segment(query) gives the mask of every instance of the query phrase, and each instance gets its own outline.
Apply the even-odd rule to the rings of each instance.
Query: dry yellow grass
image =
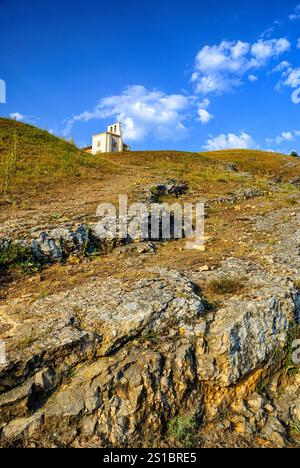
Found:
[[[181,179],[189,184],[189,193],[183,197],[182,201],[193,201],[229,195],[242,188],[252,187],[261,188],[269,192],[267,196],[230,205],[223,203],[214,205],[207,211],[206,228],[207,239],[205,252],[189,251],[184,250],[184,241],[172,242],[159,249],[157,255],[143,258],[144,267],[158,265],[177,269],[194,270],[204,265],[217,266],[222,258],[232,255],[243,258],[253,251],[253,247],[259,240],[254,232],[249,233],[247,217],[267,213],[282,206],[292,209],[297,200],[297,190],[288,183],[291,178],[300,177],[300,160],[277,154],[248,150],[221,151],[213,153],[193,153],[169,151],[135,152],[92,156],[79,150],[71,144],[33,127],[5,119],[0,119],[0,159],[3,164],[11,149],[15,131],[18,141],[15,177],[11,184],[11,191],[9,204],[6,196],[0,194],[0,224],[10,220],[40,220],[54,224],[74,219],[75,215],[82,215],[81,219],[89,221],[89,216],[93,216],[99,203],[105,201],[117,202],[119,194],[128,194],[132,200],[140,200],[142,189],[170,178]],[[116,257],[112,255],[91,261],[84,260],[53,267],[28,279],[13,277],[16,282],[11,283],[11,278],[5,278],[4,282],[9,281],[9,291],[4,288],[9,295],[19,294],[20,288],[35,294],[51,293],[79,283],[94,275],[108,276],[130,274],[130,268]],[[283,179],[278,192],[269,185],[269,179],[279,175]],[[230,161],[238,166],[239,172],[226,172],[226,165]],[[0,173],[0,183],[3,187],[4,174],[3,169]],[[272,239],[268,246],[272,250]],[[252,177],[246,176],[247,171]]]

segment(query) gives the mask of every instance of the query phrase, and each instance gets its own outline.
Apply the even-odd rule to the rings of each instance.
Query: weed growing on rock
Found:
[[[293,360],[293,344],[294,340],[298,337],[299,331],[298,332],[298,327],[295,323],[290,329],[287,346],[287,357],[285,363],[285,370],[287,375],[290,376],[296,375],[298,374],[300,369],[296,366],[294,361]],[[298,290],[300,286],[300,284],[299,284],[297,288]]]
[[[188,448],[193,446],[195,442],[195,436],[194,434],[197,426],[195,421],[193,418],[185,417],[176,417],[170,421],[169,426],[169,432],[170,436],[183,445]]]
[[[297,422],[294,422],[292,429],[294,432],[300,433],[300,421],[295,421]]]
[[[8,269],[16,267],[20,270],[22,274],[26,274],[33,273],[39,271],[40,265],[34,257],[32,252],[30,248],[24,247],[18,244],[11,244],[10,246],[0,252],[0,269]]]

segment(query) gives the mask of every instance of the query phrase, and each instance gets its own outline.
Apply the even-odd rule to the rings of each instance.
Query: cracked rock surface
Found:
[[[17,300],[2,306],[0,317],[0,336],[7,348],[7,363],[0,366],[0,441],[3,446],[18,444],[28,446],[131,446],[144,444],[164,437],[169,421],[178,416],[188,416],[198,420],[204,447],[217,432],[224,438],[229,430],[247,439],[252,434],[273,447],[299,443],[299,374],[288,372],[287,363],[290,358],[291,339],[300,322],[300,301],[296,281],[300,265],[299,212],[290,217],[290,222],[282,225],[279,220],[285,213],[274,212],[263,218],[253,219],[253,228],[261,232],[272,230],[279,237],[271,253],[264,254],[264,241],[257,248],[265,262],[228,258],[212,271],[195,271],[188,274],[162,268],[153,268],[136,272],[136,277],[103,279],[96,277],[77,287],[27,304]],[[247,284],[247,294],[230,296],[218,309],[210,310],[200,289],[194,284],[240,276]]]

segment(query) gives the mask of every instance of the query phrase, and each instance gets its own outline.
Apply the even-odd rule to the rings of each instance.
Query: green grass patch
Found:
[[[185,447],[190,448],[194,445],[195,441],[195,434],[197,425],[194,419],[189,417],[176,417],[170,421],[169,426],[169,435],[177,441],[185,446]]]
[[[34,257],[32,252],[30,248],[24,247],[18,244],[12,244],[8,247],[0,251],[0,269],[5,270],[13,268],[18,268],[22,274],[27,274],[39,271],[40,265]]]

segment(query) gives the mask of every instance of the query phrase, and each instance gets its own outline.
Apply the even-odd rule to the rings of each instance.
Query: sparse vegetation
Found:
[[[297,421],[293,423],[292,427],[292,431],[298,433],[300,433],[300,421]]]
[[[223,278],[222,279],[218,279],[210,281],[208,285],[208,289],[213,293],[219,295],[231,294],[235,294],[241,291],[244,287],[244,285],[240,278]]]
[[[12,189],[12,186],[14,178],[16,173],[17,157],[17,136],[15,131],[13,132],[12,141],[12,147],[7,156],[4,160],[3,165],[3,171],[4,183],[2,188],[3,192],[5,195],[9,195]]]
[[[140,336],[139,340],[143,343],[144,342],[150,342],[154,344],[158,344],[159,342],[159,341],[158,337],[153,334],[149,332],[149,333],[144,334]]]
[[[0,193],[5,193],[14,194],[43,187],[61,182],[79,178],[90,172],[91,165],[95,169],[99,168],[104,163],[100,157],[95,158],[87,155],[72,144],[56,137],[43,130],[18,122],[6,119],[0,118]]]
[[[194,419],[189,417],[177,417],[170,421],[169,426],[169,432],[170,436],[174,438],[177,441],[182,444],[187,448],[192,447],[195,441],[195,433],[197,425]]]
[[[52,220],[59,220],[61,218],[61,214],[56,212],[55,212],[51,214],[50,217]]]
[[[0,161],[2,169],[0,171],[0,192],[4,192],[5,182],[5,167],[15,133],[17,144],[17,159],[14,164],[13,177],[10,181],[10,190],[15,199],[19,199],[20,204],[32,200],[36,193],[59,190],[63,188],[70,189],[70,184],[77,186],[83,183],[113,177],[115,181],[120,176],[122,180],[134,171],[136,184],[143,184],[149,174],[148,184],[157,183],[157,179],[164,180],[171,179],[184,180],[190,187],[191,193],[195,190],[204,196],[210,195],[224,194],[224,187],[228,187],[227,191],[233,192],[240,188],[242,182],[244,188],[253,186],[254,180],[242,175],[249,172],[255,177],[255,183],[263,189],[269,187],[268,183],[269,177],[280,172],[283,182],[283,186],[293,177],[300,175],[300,161],[295,158],[293,162],[297,167],[290,167],[286,166],[287,157],[279,154],[252,150],[229,150],[210,153],[195,153],[172,151],[127,152],[127,153],[92,155],[83,152],[71,143],[59,138],[33,126],[0,117]],[[240,172],[227,173],[225,165],[229,162],[233,163],[239,168]]]
[[[0,250],[0,269],[9,269],[15,267],[19,268],[22,274],[26,274],[38,271],[39,265],[32,253],[31,249],[30,249],[19,244],[10,244],[7,248]]]
[[[296,375],[298,374],[300,370],[299,366],[296,366],[293,360],[293,343],[299,335],[299,329],[297,325],[295,323],[295,325],[291,327],[289,333],[289,337],[287,345],[287,355],[285,363],[285,370],[287,375],[289,376]],[[300,282],[300,280],[297,281]]]
[[[163,341],[172,353],[167,369],[176,359],[174,347],[180,344],[180,360],[183,350],[192,365],[198,358],[193,349],[185,352],[185,343],[197,336],[200,352],[202,335],[206,353],[210,353],[212,324],[223,317],[215,311],[231,302],[230,295],[243,294],[236,302],[240,304],[244,300],[265,301],[253,295],[260,291],[259,278],[254,283],[246,268],[239,278],[235,268],[222,269],[223,261],[230,257],[238,257],[242,261],[251,260],[269,272],[269,252],[276,252],[276,245],[283,240],[275,228],[267,232],[249,229],[255,219],[280,207],[285,208],[281,216],[287,224],[293,219],[290,200],[297,200],[297,189],[287,183],[290,178],[300,174],[300,161],[291,159],[278,154],[239,150],[197,154],[170,151],[109,154],[94,156],[85,154],[68,143],[32,127],[16,123],[18,144],[16,162],[9,184],[13,202],[8,206],[6,199],[0,200],[0,213],[7,233],[12,228],[16,238],[30,238],[32,232],[67,223],[79,223],[89,229],[88,222],[93,223],[97,204],[105,197],[105,201],[115,202],[119,193],[128,193],[131,201],[140,201],[149,187],[172,178],[186,181],[191,189],[183,198],[184,202],[209,198],[206,222],[206,251],[184,249],[186,238],[153,246],[143,254],[127,246],[109,254],[100,246],[92,252],[87,242],[67,259],[59,264],[49,264],[40,274],[24,277],[17,273],[35,272],[40,268],[30,250],[19,244],[12,245],[0,253],[0,266],[2,275],[4,300],[21,299],[11,318],[20,321],[20,328],[25,330],[20,340],[21,346],[28,347],[35,343],[38,350],[44,338],[51,342],[49,334],[57,335],[57,312],[50,320],[40,311],[38,318],[43,320],[42,335],[30,324],[28,329],[26,318],[31,318],[26,307],[37,299],[44,299],[54,294],[90,284],[89,295],[95,291],[98,280],[107,284],[109,297],[111,296],[110,281],[114,279],[122,283],[122,294],[129,293],[131,302],[136,280],[141,280],[141,271],[148,284],[157,279],[157,267],[183,271],[195,282],[194,292],[200,297],[206,313],[199,310],[199,321],[189,310],[184,320],[171,324],[172,333],[168,335],[169,320],[160,332],[146,328],[137,337],[134,330],[129,336],[129,342],[114,341],[129,348],[143,357],[149,353],[151,365]],[[166,442],[178,446],[192,447],[201,443],[200,420],[183,413],[183,408],[192,411],[187,404],[172,408],[172,415],[181,414],[167,424]],[[270,175],[281,174],[284,183],[265,197],[227,202],[226,195],[235,195],[240,188],[267,188]],[[262,369],[257,369],[253,367],[254,373],[239,381],[250,392],[261,377],[256,392],[266,397],[272,380],[262,378]],[[297,371],[291,359],[292,333],[289,346],[283,353],[281,345],[268,354],[268,362],[281,363],[286,358],[286,378]],[[1,128],[2,124],[9,130],[11,123],[0,118],[0,158],[6,159],[8,145],[12,142],[12,132],[7,139]],[[178,374],[179,383],[187,386],[182,398],[193,396],[194,388],[189,372]],[[215,431],[222,444],[226,444],[226,436],[234,434],[235,423],[230,421],[222,404],[222,415],[227,425],[226,435]],[[84,326],[84,306],[76,301],[71,313]],[[178,306],[189,299],[191,290],[175,288]],[[134,424],[143,425],[149,414],[138,404]],[[240,172],[225,173],[225,161],[236,161]],[[239,352],[240,345],[234,333],[228,354]],[[76,376],[77,368],[75,363],[73,369],[63,371],[63,377],[71,380]],[[249,360],[257,345],[260,351],[260,343],[249,344]],[[162,360],[158,359],[158,387],[159,391]],[[161,421],[161,417],[149,408],[150,417]],[[51,312],[52,298],[45,301],[46,310]],[[178,375],[176,371],[164,374],[168,379]],[[218,358],[212,348],[211,363]],[[0,183],[5,182],[5,171],[0,176]],[[109,304],[101,294],[99,301]],[[162,399],[165,394],[164,388],[158,395]],[[252,338],[252,328],[245,330]],[[300,292],[300,279],[295,284]],[[216,364],[221,370],[223,361]],[[208,429],[212,433],[218,425]],[[59,299],[58,308],[64,309]],[[272,335],[272,324],[270,320],[270,335]],[[251,172],[250,177],[241,174]],[[114,357],[110,356],[108,361],[113,362]],[[228,366],[224,366],[224,372],[228,372]],[[292,430],[287,421],[285,426]],[[261,243],[263,250],[257,248]],[[238,354],[236,362],[240,363]]]
[[[22,346],[25,348],[30,346],[34,343],[36,338],[32,335],[28,335],[30,336],[26,337],[22,343]]]
[[[267,381],[262,379],[263,380],[260,380],[256,388],[256,392],[261,396],[264,398],[267,396],[268,383]]]

